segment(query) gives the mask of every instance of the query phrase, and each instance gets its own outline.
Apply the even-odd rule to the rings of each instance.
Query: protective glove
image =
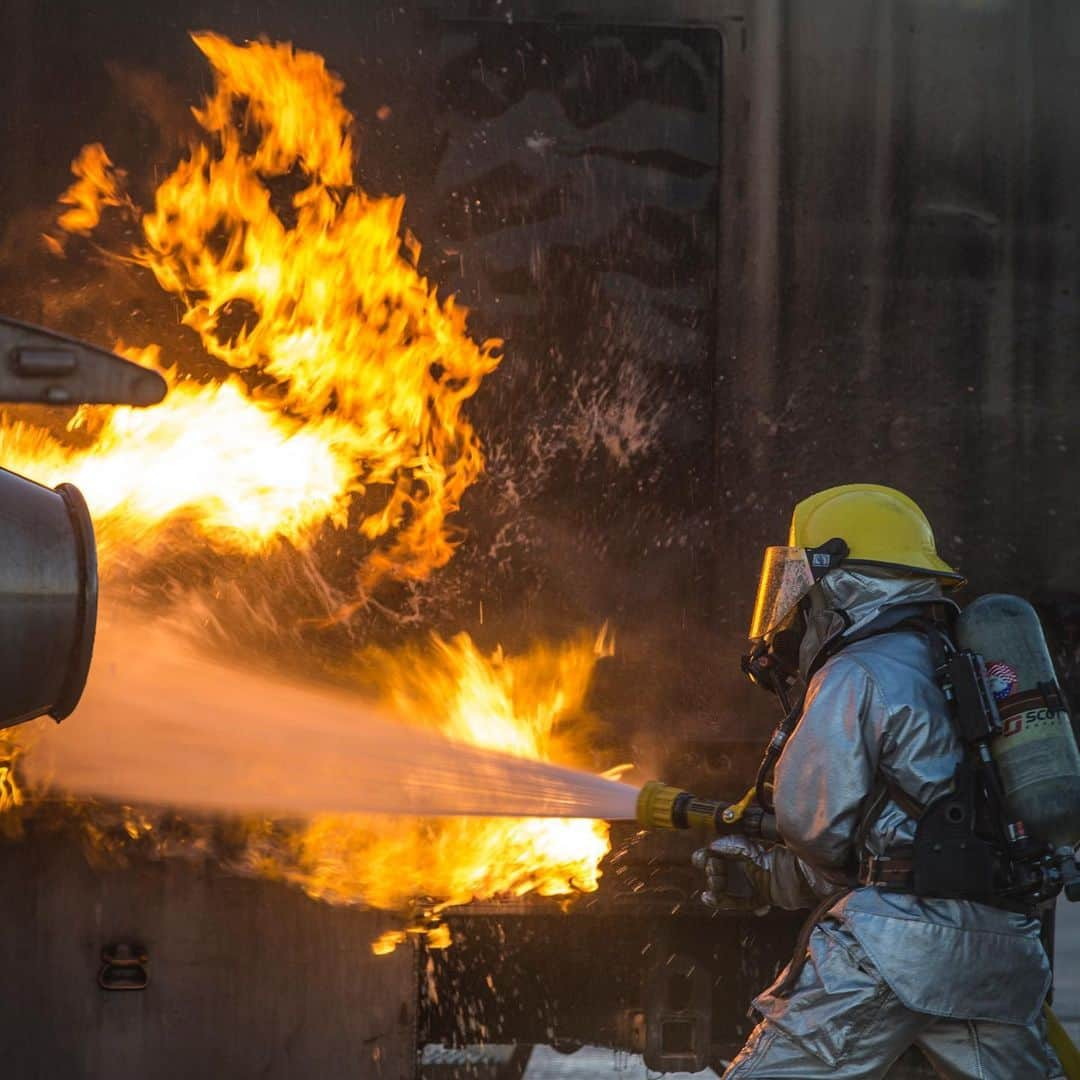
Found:
[[[702,900],[709,906],[719,910],[748,911],[763,914],[772,904],[770,881],[772,872],[773,850],[743,836],[733,835],[721,837],[693,854],[692,861],[694,866],[705,871],[707,887],[702,893]]]

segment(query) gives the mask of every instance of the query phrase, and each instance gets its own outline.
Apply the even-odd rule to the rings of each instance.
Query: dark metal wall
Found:
[[[475,410],[489,445],[489,478],[471,505],[477,542],[462,554],[460,572],[469,576],[468,595],[484,602],[486,637],[513,641],[611,619],[617,638],[617,657],[601,674],[596,700],[619,751],[658,763],[669,752],[652,738],[660,716],[674,746],[685,746],[711,708],[718,461],[715,452],[719,253],[727,218],[722,208],[726,53],[718,28],[627,24],[614,4],[581,19],[481,18],[442,9],[437,119],[445,138],[431,199],[442,208],[430,234],[449,257],[437,273],[468,300],[480,325],[506,339],[506,359]]]
[[[905,489],[922,502],[935,524],[941,549],[970,575],[971,591],[1016,590],[1066,607],[1080,586],[1080,557],[1068,538],[1078,523],[1072,471],[1080,406],[1080,375],[1075,356],[1077,328],[1080,87],[1080,12],[1063,3],[909,3],[749,4],[748,58],[777,106],[767,112],[751,108],[751,138],[775,149],[763,155],[778,193],[749,213],[759,226],[748,240],[743,294],[752,317],[741,322],[731,434],[746,469],[734,484],[748,511],[730,521],[732,545],[741,553],[781,531],[784,505],[817,487],[852,479],[879,479]],[[740,574],[753,574],[753,554],[739,555]],[[752,172],[747,187],[749,207],[757,202]]]
[[[415,950],[408,944],[389,956],[372,956],[371,940],[396,922],[384,913],[330,907],[282,884],[239,878],[200,861],[180,858],[95,868],[87,864],[76,837],[37,830],[19,844],[3,843],[0,856],[6,886],[1,910],[0,963],[5,974],[0,1015],[0,1040],[8,1074],[21,1080],[92,1078],[188,1080],[192,1077],[365,1077],[406,1080],[414,1075],[416,1035]],[[145,961],[132,967],[122,961],[141,954]],[[106,968],[102,952],[111,952],[116,962]]]

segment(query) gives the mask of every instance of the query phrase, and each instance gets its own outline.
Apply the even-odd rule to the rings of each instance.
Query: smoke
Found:
[[[29,779],[67,793],[132,803],[228,813],[305,817],[326,813],[575,817],[617,820],[633,818],[637,789],[586,773],[453,742],[435,732],[408,726],[373,703],[337,687],[298,683],[271,671],[240,667],[203,654],[185,635],[163,623],[116,611],[102,617],[89,683],[77,711],[59,727],[40,720],[32,752],[23,759]]]

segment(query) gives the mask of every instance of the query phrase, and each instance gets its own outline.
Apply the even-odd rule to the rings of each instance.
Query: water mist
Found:
[[[29,777],[73,794],[127,802],[230,813],[305,817],[320,813],[378,813],[435,816],[464,815],[633,819],[637,794],[635,787],[582,772],[450,741],[435,732],[412,727],[355,694],[238,667],[200,653],[182,634],[130,614],[115,613],[101,622],[90,680],[77,711],[60,726],[40,720],[34,747],[24,760]]]

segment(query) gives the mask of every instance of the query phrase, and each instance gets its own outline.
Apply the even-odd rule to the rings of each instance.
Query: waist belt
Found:
[[[876,887],[886,891],[916,895],[914,887],[914,859],[906,856],[891,857],[885,856],[864,855],[859,867],[858,878],[859,885]],[[985,896],[972,901],[992,907],[1031,917],[1038,917],[1038,906],[1018,898],[1009,898],[1002,896]]]
[[[858,881],[861,886],[876,886],[890,891],[913,892],[914,876],[914,860],[909,857],[886,857],[867,855],[860,863],[858,874]]]

